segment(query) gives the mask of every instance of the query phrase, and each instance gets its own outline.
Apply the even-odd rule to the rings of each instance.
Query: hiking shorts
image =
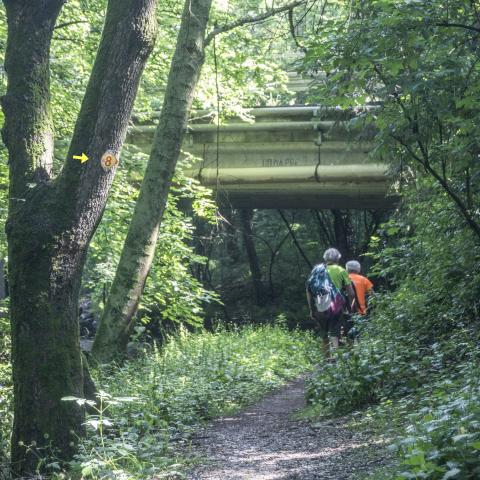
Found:
[[[336,315],[332,315],[321,312],[315,312],[314,314],[316,322],[316,329],[319,335],[323,339],[330,337],[340,337],[341,328],[343,323],[343,312],[341,312]]]

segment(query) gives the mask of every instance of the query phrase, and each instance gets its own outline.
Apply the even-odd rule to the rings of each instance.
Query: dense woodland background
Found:
[[[339,350],[336,368],[319,368],[307,384],[308,418],[355,413],[356,428],[364,428],[390,448],[384,455],[393,457],[387,470],[372,472],[371,478],[473,479],[480,477],[480,268],[480,4],[476,1],[305,1],[264,21],[253,22],[216,36],[209,45],[191,111],[211,109],[220,122],[255,106],[304,103],[355,109],[366,128],[373,123],[377,131],[372,158],[389,163],[392,192],[400,198],[394,211],[328,210],[235,210],[184,174],[185,160],[177,164],[150,271],[138,309],[133,336],[129,337],[128,359],[112,365],[94,366],[91,370],[101,402],[91,404],[85,438],[75,440],[76,452],[66,459],[51,447],[47,434],[42,445],[25,445],[40,473],[57,478],[143,478],[184,468],[172,448],[173,439],[187,438],[201,422],[254,401],[271,388],[323,362],[304,298],[305,277],[327,247],[337,246],[345,259],[359,258],[377,290],[360,346]],[[50,62],[52,115],[55,133],[54,171],[58,172],[64,162],[102,33],[107,2],[103,0],[73,0],[64,4],[53,31]],[[81,337],[92,340],[107,302],[148,159],[127,137],[103,217],[91,240],[82,277],[78,318]],[[162,107],[184,2],[161,1],[156,6],[157,38],[140,83],[134,109],[135,118],[148,118]],[[11,373],[9,295],[0,302],[0,477],[8,478],[13,401]],[[213,2],[207,32],[245,16],[256,16],[288,3],[253,1]],[[9,152],[0,142],[0,223],[4,225],[8,216]],[[287,72],[294,71],[311,80],[311,88],[299,98],[287,88]],[[7,39],[6,8],[0,9],[0,53],[3,63]],[[8,266],[7,241],[3,226],[0,230],[0,266]],[[7,74],[1,69],[0,93],[7,92]]]

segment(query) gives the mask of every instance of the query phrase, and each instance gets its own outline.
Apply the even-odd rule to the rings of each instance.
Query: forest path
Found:
[[[365,434],[353,432],[345,427],[346,419],[336,419],[313,424],[307,421],[293,419],[291,415],[305,406],[304,395],[304,379],[299,379],[270,395],[258,403],[233,416],[218,419],[196,435],[193,440],[193,454],[206,459],[206,463],[196,467],[189,473],[188,480],[297,480],[330,479],[334,480],[353,479],[359,474],[368,472],[383,462],[383,449],[374,447]]]

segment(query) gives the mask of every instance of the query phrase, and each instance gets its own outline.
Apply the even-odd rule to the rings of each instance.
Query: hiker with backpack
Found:
[[[366,277],[360,274],[361,270],[361,264],[355,260],[351,260],[346,263],[346,269],[350,278],[352,281],[356,298],[355,307],[352,311],[352,315],[346,320],[346,329],[349,337],[357,341],[358,341],[359,332],[362,322],[366,317],[367,311],[367,297],[374,294],[372,282]],[[359,325],[355,325],[356,322]]]
[[[348,275],[347,271],[338,264],[341,257],[340,252],[334,248],[330,248],[325,251],[323,256],[324,262],[319,264],[314,267],[306,283],[306,289],[307,299],[310,311],[310,317],[316,321],[322,341],[324,352],[328,356],[330,339],[332,349],[338,349],[340,333],[343,322],[343,313],[345,308],[351,311],[354,307],[355,299],[355,293],[352,286],[352,281]]]

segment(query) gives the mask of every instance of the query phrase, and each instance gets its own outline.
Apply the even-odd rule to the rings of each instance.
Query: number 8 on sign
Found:
[[[118,159],[113,152],[109,151],[108,151],[103,154],[103,155],[101,159],[101,164],[104,171],[107,171],[118,165],[119,161]]]

